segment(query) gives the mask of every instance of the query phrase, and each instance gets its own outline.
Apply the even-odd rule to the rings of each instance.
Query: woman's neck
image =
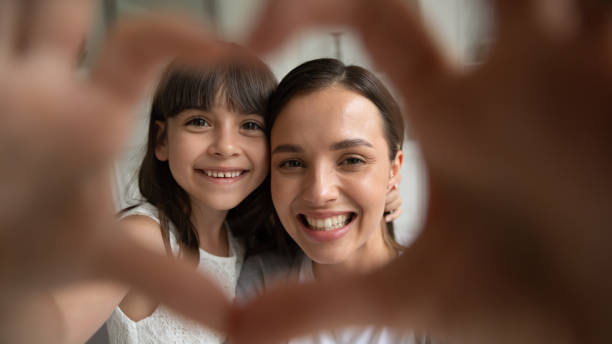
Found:
[[[214,255],[225,257],[230,255],[227,231],[224,224],[228,211],[226,210],[218,210],[203,206],[192,201],[192,207],[191,220],[198,234],[200,248]]]
[[[387,229],[383,219],[380,226],[380,231],[372,236],[366,243],[357,249],[346,259],[340,263],[332,264],[321,264],[314,261],[312,263],[313,274],[317,280],[322,280],[343,274],[354,273],[366,273],[382,266],[388,263],[392,260],[397,257],[397,252],[386,243],[383,237],[383,231]]]

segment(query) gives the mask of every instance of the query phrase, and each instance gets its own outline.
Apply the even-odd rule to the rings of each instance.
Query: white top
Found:
[[[236,297],[238,302],[246,302],[274,284],[289,279],[296,279],[300,282],[312,281],[315,279],[312,268],[312,261],[305,254],[300,254],[293,260],[271,253],[265,253],[250,258],[246,261],[239,280]],[[342,330],[322,332],[308,337],[292,339],[287,343],[294,344],[342,344],[346,343],[357,344],[407,344],[430,343],[427,337],[418,338],[413,332],[399,333],[384,327],[375,326],[347,328]]]
[[[136,322],[127,317],[118,306],[107,321],[110,344],[156,343],[224,343],[225,336],[185,318],[161,305],[149,316]],[[230,233],[228,228],[228,239],[230,251],[229,257],[221,257],[213,255],[200,248],[199,252],[200,258],[197,270],[207,274],[212,280],[216,281],[229,298],[233,300],[235,296],[235,290],[239,274],[242,266],[244,254],[244,248]],[[145,203],[120,215],[122,218],[132,215],[140,215],[149,217],[159,223],[158,210],[153,205]],[[175,227],[170,223],[169,241],[172,254],[178,256],[179,248]]]

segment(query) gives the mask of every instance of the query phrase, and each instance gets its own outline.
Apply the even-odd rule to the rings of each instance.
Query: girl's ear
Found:
[[[388,188],[390,189],[395,186],[399,185],[401,178],[400,172],[403,161],[403,152],[402,150],[398,150],[394,159],[391,164],[390,174]]]
[[[168,150],[167,139],[166,126],[166,122],[160,121],[155,121],[156,129],[157,127],[156,140],[155,155],[158,160],[163,161],[168,161]]]

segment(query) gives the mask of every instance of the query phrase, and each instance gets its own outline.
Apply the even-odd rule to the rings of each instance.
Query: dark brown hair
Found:
[[[365,97],[374,103],[379,110],[383,124],[383,128],[389,151],[389,159],[393,160],[402,146],[404,138],[404,123],[399,106],[382,82],[371,72],[361,67],[353,65],[347,66],[337,59],[323,58],[306,62],[293,69],[282,79],[277,88],[271,96],[268,104],[267,121],[267,134],[269,138],[273,126],[279,114],[290,101],[297,96],[308,94],[335,85],[340,85]],[[383,234],[387,244],[397,251],[402,251],[403,247],[395,239],[393,224],[387,222],[387,231]],[[277,234],[277,241],[285,242],[292,239],[283,231]]]
[[[164,122],[187,109],[211,110],[219,101],[233,111],[246,114],[256,113],[264,115],[269,95],[277,84],[275,77],[266,65],[254,55],[249,55],[241,48],[235,47],[248,57],[226,61],[210,67],[194,68],[172,65],[168,68],[156,91],[151,109],[146,152],[138,173],[138,184],[140,192],[146,202],[152,203],[158,209],[163,238],[167,249],[169,248],[169,227],[171,222],[176,227],[178,241],[188,250],[199,256],[199,241],[197,233],[190,219],[192,209],[189,196],[177,183],[172,175],[167,161],[159,161],[155,155],[156,148],[167,133],[160,132],[156,121]],[[263,183],[236,207],[229,211],[226,219],[233,234],[238,237],[245,238],[260,226],[268,224],[272,206],[268,198],[269,183]]]

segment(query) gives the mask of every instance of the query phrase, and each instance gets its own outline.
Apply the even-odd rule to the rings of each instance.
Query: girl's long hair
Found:
[[[166,133],[160,130],[157,121],[165,122],[172,117],[187,109],[211,110],[217,102],[224,101],[230,110],[246,114],[255,113],[264,115],[269,95],[277,85],[275,77],[266,65],[256,57],[247,53],[242,48],[236,47],[249,57],[238,60],[229,60],[210,67],[198,68],[190,68],[172,65],[168,68],[156,91],[151,109],[146,150],[138,175],[138,184],[143,200],[153,205],[158,209],[162,236],[168,251],[170,223],[174,225],[181,248],[199,256],[199,240],[197,232],[190,218],[192,210],[189,196],[177,183],[172,175],[167,161],[161,161],[156,158],[155,151],[159,142],[165,138]],[[237,206],[229,211],[226,219],[233,235],[249,242],[258,228],[269,225],[272,206],[268,199],[267,189],[270,184],[263,183]]]

